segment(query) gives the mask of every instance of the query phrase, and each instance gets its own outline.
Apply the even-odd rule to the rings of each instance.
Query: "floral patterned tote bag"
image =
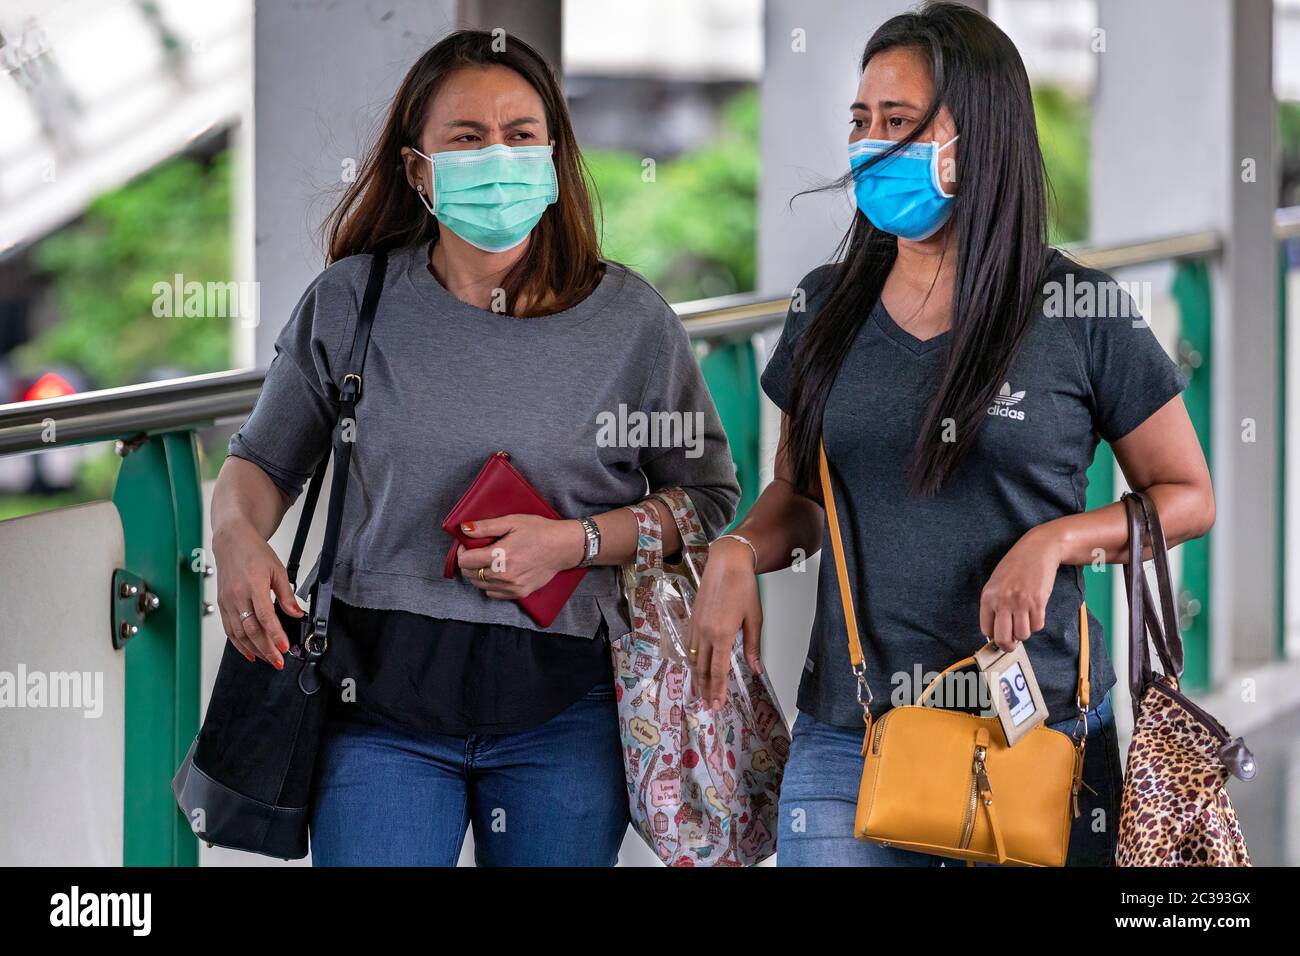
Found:
[[[688,495],[678,488],[654,495],[672,512],[683,542],[681,565],[665,565],[658,511],[642,503],[631,507],[639,522],[636,560],[622,569],[634,630],[611,643],[631,819],[648,846],[668,866],[749,866],[775,853],[779,788],[790,745],[790,731],[767,676],[755,674],[745,661],[739,633],[733,648],[726,703],[718,713],[712,712],[694,690],[686,648],[686,626],[709,546]]]

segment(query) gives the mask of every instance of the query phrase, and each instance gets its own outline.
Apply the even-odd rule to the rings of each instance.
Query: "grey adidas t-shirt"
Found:
[[[728,442],[685,330],[676,313],[642,277],[612,261],[588,298],[566,311],[538,318],[518,318],[477,308],[455,298],[429,273],[427,247],[413,246],[391,252],[366,359],[335,577],[335,594],[353,606],[407,611],[432,617],[537,629],[515,602],[490,599],[462,577],[444,578],[444,560],[453,541],[440,524],[490,455],[501,449],[560,515],[574,519],[632,504],[654,489],[682,486],[689,492],[706,533],[714,536],[732,520],[740,493]],[[229,453],[257,464],[293,499],[331,443],[334,395],[342,384],[371,256],[357,255],[333,263],[310,284],[275,342],[276,351],[255,409],[230,441]],[[614,636],[627,631],[618,568],[594,565],[547,631],[591,638],[603,619]],[[324,522],[325,500],[319,502],[317,522]]]
[[[1036,315],[967,460],[938,497],[912,495],[908,485],[912,450],[951,331],[922,342],[897,325],[880,304],[864,304],[862,324],[830,394],[824,420],[824,439],[833,474],[875,716],[897,703],[914,700],[925,680],[984,644],[979,625],[980,592],[998,563],[1026,531],[1049,520],[1085,510],[1086,474],[1099,439],[1114,441],[1131,431],[1186,387],[1185,377],[1143,322],[1134,328],[1135,309],[1107,319]],[[824,527],[816,616],[796,705],[831,725],[862,726],[828,535]],[[1043,629],[1024,644],[1054,722],[1075,714],[1079,605],[1084,596],[1082,568],[1062,567],[1058,570]],[[764,391],[788,412],[795,342],[829,291],[837,264],[816,269],[800,282],[808,303],[803,313],[791,312],[762,378]],[[1095,704],[1116,681],[1097,619],[1090,614],[1090,694]],[[1114,280],[1056,255],[1046,277],[1067,291]]]

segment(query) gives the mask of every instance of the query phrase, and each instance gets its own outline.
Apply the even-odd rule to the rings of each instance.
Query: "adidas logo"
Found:
[[[1025,417],[1024,412],[1015,408],[1025,397],[1027,393],[1023,390],[1013,393],[1008,382],[1004,382],[987,410],[987,415],[1023,421]]]

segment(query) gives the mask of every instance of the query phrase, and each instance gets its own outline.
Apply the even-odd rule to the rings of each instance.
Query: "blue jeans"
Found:
[[[937,856],[858,840],[853,834],[863,759],[861,752],[864,729],[839,727],[823,723],[806,713],[799,714],[793,727],[791,749],[781,788],[777,862],[781,866],[859,866],[868,867],[965,865],[962,861],[948,860]],[[1066,866],[1113,866],[1116,846],[1122,776],[1114,717],[1108,692],[1100,703],[1089,710],[1080,810],[1071,830]],[[1072,734],[1076,717],[1046,726]]]
[[[614,866],[630,818],[613,684],[603,683],[555,717],[537,727],[513,734],[455,736],[421,733],[355,708],[328,723],[318,760],[316,789],[310,824],[313,866],[454,866],[460,854],[467,826],[473,827],[476,864],[483,866]]]

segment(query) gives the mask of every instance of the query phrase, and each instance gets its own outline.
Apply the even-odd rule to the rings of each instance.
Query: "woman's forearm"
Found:
[[[599,554],[592,563],[596,565],[620,565],[634,559],[637,547],[638,533],[636,517],[629,508],[621,507],[592,517],[599,529],[601,541]],[[655,509],[659,516],[664,555],[671,556],[680,550],[681,544],[680,534],[670,511],[661,501],[651,499],[644,503]],[[585,545],[585,540],[579,524],[578,535]]]
[[[214,488],[211,509],[211,519],[214,538],[238,527],[251,526],[265,541],[274,534],[289,506],[288,499],[259,466],[232,455],[224,462]]]
[[[1055,540],[1060,556],[1060,564],[1085,565],[1097,563],[1122,563],[1128,560],[1128,527],[1125,507],[1122,502],[1113,502],[1097,509],[1059,518],[1040,526],[1036,531],[1049,535]],[[1213,492],[1208,488],[1194,483],[1161,483],[1144,489],[1155,502],[1162,528],[1169,546],[1204,535],[1213,524],[1215,511]],[[1149,547],[1143,557],[1151,557]]]
[[[742,523],[734,530],[735,534],[745,537],[753,546],[757,560],[754,573],[760,574],[787,568],[799,557],[809,557],[820,549],[822,541],[823,511],[818,503],[796,491],[790,481],[778,477],[768,484]]]

